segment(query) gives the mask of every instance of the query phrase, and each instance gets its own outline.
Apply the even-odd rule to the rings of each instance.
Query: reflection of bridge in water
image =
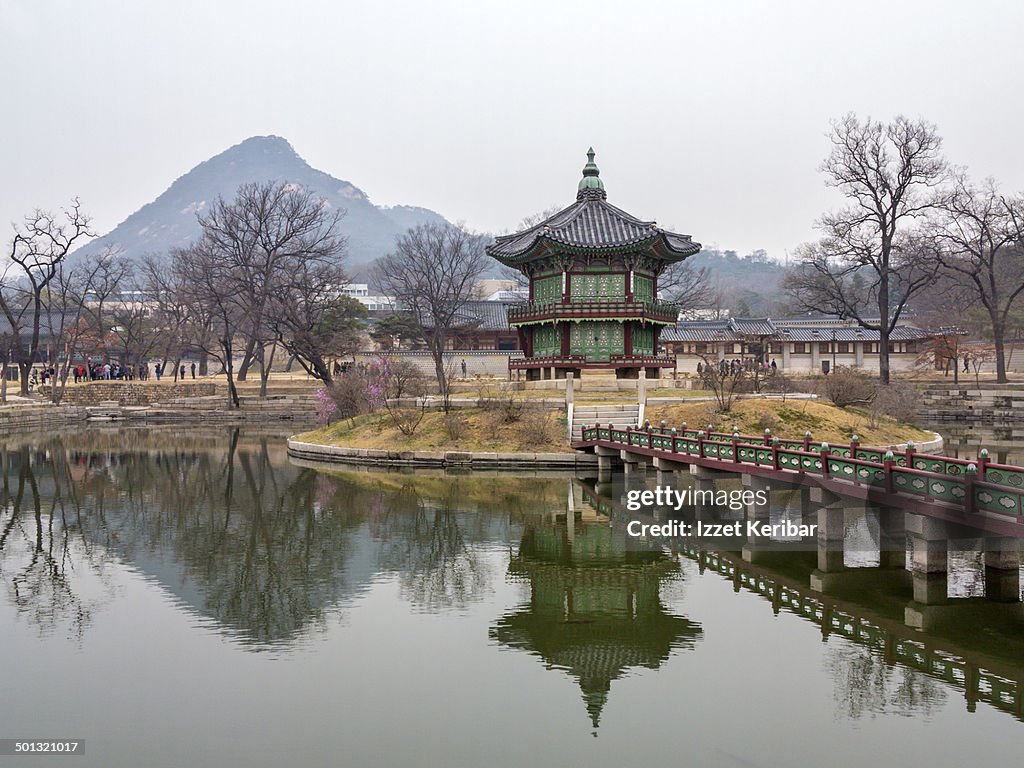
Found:
[[[696,562],[701,574],[712,572],[732,581],[734,592],[753,592],[770,602],[774,614],[786,611],[817,624],[824,638],[837,634],[880,655],[887,665],[901,665],[928,675],[962,691],[969,711],[974,711],[979,700],[1024,721],[1024,612],[1019,604],[1007,604],[984,599],[961,599],[930,606],[910,599],[917,594],[912,575],[880,557],[879,567],[846,568],[829,553],[826,559],[834,568],[826,574],[814,566],[822,565],[821,551],[793,549],[755,550],[748,546],[737,552],[713,550],[705,542],[678,538],[665,542],[672,552]],[[637,516],[608,494],[578,482],[576,486],[583,501],[611,519],[613,527],[622,529]],[[902,622],[896,608],[903,606]],[[985,625],[986,632],[975,631]]]

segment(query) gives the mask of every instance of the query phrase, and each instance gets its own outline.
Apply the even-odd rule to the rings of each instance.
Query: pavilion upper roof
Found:
[[[678,234],[661,229],[652,221],[644,221],[607,202],[607,195],[597,167],[593,162],[593,149],[588,152],[589,163],[585,166],[575,202],[547,219],[521,232],[498,237],[486,250],[490,255],[505,264],[516,265],[549,251],[598,250],[614,251],[643,249],[660,258],[672,261],[680,260],[698,252],[702,245],[693,241],[689,235]]]

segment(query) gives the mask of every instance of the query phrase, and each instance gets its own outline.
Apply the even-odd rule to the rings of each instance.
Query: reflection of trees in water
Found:
[[[90,513],[83,521],[84,534],[154,574],[186,603],[240,633],[243,640],[262,646],[291,639],[308,625],[322,624],[327,610],[349,592],[345,563],[351,548],[350,533],[360,523],[358,516],[319,509],[314,505],[315,473],[271,460],[267,439],[240,442],[238,430],[232,431],[222,451],[152,451],[146,456],[126,455],[103,472],[93,474],[84,481]]]
[[[52,632],[65,623],[73,636],[81,638],[101,597],[84,597],[74,582],[76,566],[89,567],[102,578],[107,555],[74,536],[68,518],[76,503],[74,489],[63,453],[51,449],[38,454],[25,446],[15,449],[4,447],[0,457],[0,578],[6,585],[9,599],[19,613],[45,633]]]
[[[835,683],[834,688],[838,715],[858,720],[866,715],[895,714],[906,716],[931,715],[946,702],[948,693],[942,684],[924,673],[901,665],[890,664],[874,650],[842,641],[829,643],[825,665]]]
[[[138,430],[104,431],[32,439],[3,449],[0,566],[14,602],[39,616],[71,621],[81,631],[88,620],[90,605],[76,594],[74,566],[83,563],[97,572],[114,557],[129,563],[175,595],[185,607],[213,619],[242,641],[258,647],[290,641],[312,626],[323,625],[334,607],[367,585],[379,569],[395,572],[405,598],[427,610],[463,606],[486,595],[493,581],[481,552],[486,542],[507,541],[509,514],[496,498],[518,494],[524,484],[534,489],[533,501],[519,501],[514,508],[549,507],[564,498],[564,482],[511,479],[475,480],[414,476],[385,483],[321,474],[289,464],[278,438],[226,431],[180,435]],[[25,561],[16,575],[10,546],[15,535],[24,545]]]
[[[433,611],[443,608],[458,608],[480,599],[490,592],[491,573],[477,546],[471,546],[469,542],[481,542],[487,538],[486,526],[490,516],[458,511],[459,485],[454,481],[441,498],[425,499],[412,484],[403,485],[401,489],[374,500],[371,531],[380,544],[380,566],[397,573],[403,597],[419,607]]]
[[[145,446],[141,451],[124,443],[101,450],[84,449],[73,441],[48,440],[4,452],[2,508],[8,513],[0,555],[6,554],[12,533],[21,529],[35,536],[27,566],[10,580],[13,602],[41,617],[70,619],[81,631],[89,612],[72,587],[73,566],[92,553],[117,554],[160,582],[194,610],[209,615],[250,642],[263,645],[289,639],[306,626],[323,621],[324,611],[347,592],[345,565],[351,531],[360,521],[359,516],[320,509],[313,504],[315,473],[272,460],[269,440],[241,440],[237,429],[220,439],[219,450]],[[33,530],[24,521],[35,519]]]

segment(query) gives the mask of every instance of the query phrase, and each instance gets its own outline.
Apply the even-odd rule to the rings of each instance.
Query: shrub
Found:
[[[872,416],[883,415],[904,423],[911,423],[915,418],[917,410],[919,396],[914,387],[904,383],[896,382],[886,386],[879,386],[871,406]]]
[[[485,411],[498,412],[502,422],[508,424],[517,422],[522,418],[526,405],[518,389],[508,382],[502,382],[494,386],[490,385],[482,386],[478,391],[478,406]]]
[[[537,407],[527,410],[523,415],[519,427],[522,437],[523,444],[530,446],[539,446],[555,442],[558,438],[554,433],[560,421],[564,424],[564,419],[558,419],[554,411],[541,407]]]
[[[770,430],[774,432],[778,426],[780,422],[779,418],[772,411],[761,411],[758,416],[757,424],[761,432],[765,430]]]
[[[820,384],[823,394],[835,405],[840,408],[845,408],[856,405],[869,405],[875,397],[876,385],[874,380],[869,376],[854,369],[840,366],[821,380]]]
[[[360,415],[370,412],[371,406],[368,390],[368,378],[365,373],[356,369],[351,369],[337,378],[326,388],[328,394],[337,407],[336,416],[340,419],[353,419]]]
[[[317,406],[316,404],[317,418],[319,423],[330,424],[331,420],[338,412],[338,407],[328,391],[325,387],[321,387],[316,390]]]
[[[465,416],[455,411],[450,411],[444,415],[444,422],[447,433],[451,440],[460,440],[465,434],[468,428],[468,421]]]

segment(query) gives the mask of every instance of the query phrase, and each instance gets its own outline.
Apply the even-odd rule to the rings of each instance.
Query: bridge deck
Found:
[[[677,463],[700,466],[707,469],[760,476],[783,484],[820,487],[838,495],[863,499],[881,505],[901,508],[1001,535],[1024,537],[1024,468],[991,463],[984,453],[976,462],[918,453],[911,447],[897,454],[883,448],[861,447],[856,439],[847,445],[834,447],[806,438],[802,441],[780,440],[767,433],[763,438],[660,427],[626,428],[596,425],[582,429],[582,440],[573,445],[579,450],[593,450],[598,446]]]

